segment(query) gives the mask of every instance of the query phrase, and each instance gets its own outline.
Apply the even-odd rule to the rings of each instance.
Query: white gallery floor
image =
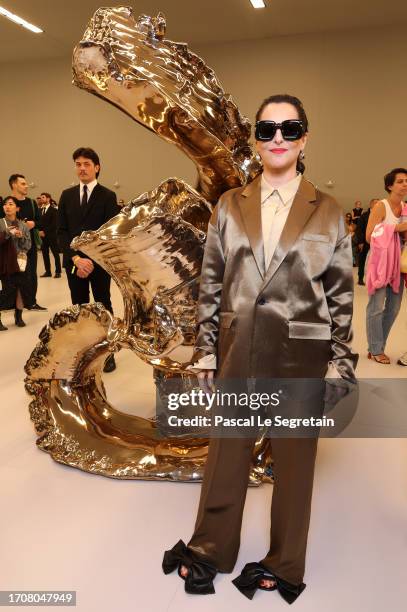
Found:
[[[165,577],[160,569],[163,552],[181,538],[187,541],[192,531],[199,494],[200,485],[164,482],[120,481],[92,475],[60,465],[36,448],[34,430],[28,414],[28,400],[23,387],[23,366],[36,342],[39,331],[53,314],[69,303],[66,279],[40,279],[38,301],[49,308],[47,313],[25,312],[26,328],[20,330],[13,325],[11,312],[2,316],[10,330],[0,334],[1,358],[1,413],[3,417],[0,452],[1,510],[0,554],[0,590],[77,590],[77,609],[81,612],[174,612],[274,610],[287,610],[287,604],[275,593],[257,592],[253,601],[246,600],[230,582],[246,562],[260,559],[266,551],[269,528],[270,484],[249,491],[245,511],[240,555],[233,575],[218,575],[215,581],[216,596],[187,596],[176,573]],[[376,612],[405,610],[407,595],[406,569],[407,565],[407,441],[403,439],[325,439],[320,441],[315,483],[305,582],[309,586],[294,605],[296,612]],[[154,409],[154,390],[150,368],[130,354],[121,352],[117,357],[118,369],[105,377],[109,398],[115,407],[134,413],[152,414]],[[395,361],[407,348],[407,304],[404,298],[401,313],[389,339],[388,352],[394,365],[384,366],[367,361],[364,323],[366,289],[356,286],[354,347],[361,353],[358,375],[362,377],[407,377],[407,369],[395,365]],[[114,303],[120,313],[120,296],[114,287]]]

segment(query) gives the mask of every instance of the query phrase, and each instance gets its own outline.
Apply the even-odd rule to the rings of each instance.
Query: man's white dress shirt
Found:
[[[96,179],[91,182],[87,184],[86,183],[87,189],[87,201],[89,201],[89,199],[93,190],[98,183]],[[83,191],[84,183],[80,182],[80,201],[82,204],[83,195]]]

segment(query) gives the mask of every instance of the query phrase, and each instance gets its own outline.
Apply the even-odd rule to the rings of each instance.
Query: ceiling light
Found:
[[[264,0],[250,0],[251,3],[253,7],[257,9],[261,8],[265,8],[266,5],[265,4]]]
[[[6,9],[0,6],[0,14],[17,24],[22,26],[27,29],[35,33],[43,33],[43,30],[32,24],[28,22],[22,18],[12,13]]]

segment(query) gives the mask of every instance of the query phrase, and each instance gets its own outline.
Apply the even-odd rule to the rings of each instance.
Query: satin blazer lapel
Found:
[[[295,197],[285,225],[278,244],[265,275],[262,290],[269,283],[283,261],[287,254],[293,246],[305,225],[313,213],[316,209],[317,201],[317,196],[315,187],[303,177],[297,193]]]
[[[82,223],[86,217],[91,209],[95,201],[95,198],[99,189],[99,184],[96,184],[96,185],[92,191],[87,203],[85,206],[81,207],[82,213]]]
[[[256,263],[262,278],[264,278],[265,270],[264,249],[261,218],[261,174],[247,186],[241,194],[239,205],[244,225]]]

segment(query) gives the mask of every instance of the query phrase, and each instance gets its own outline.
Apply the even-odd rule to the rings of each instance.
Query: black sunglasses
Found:
[[[284,140],[291,141],[299,140],[304,134],[304,127],[302,121],[298,120],[286,120],[281,123],[277,123],[273,121],[263,120],[265,121],[257,121],[255,129],[255,138],[259,141],[269,141],[273,139],[278,129],[280,129]]]

